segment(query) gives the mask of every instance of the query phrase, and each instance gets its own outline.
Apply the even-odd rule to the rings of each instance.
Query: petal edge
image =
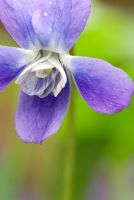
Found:
[[[1,91],[14,79],[18,76],[18,75],[28,63],[32,61],[35,57],[34,53],[31,51],[13,47],[8,47],[0,46],[0,91]]]
[[[99,59],[90,58],[78,57],[71,57],[67,56],[64,60],[65,64],[68,65],[73,75],[74,80],[78,89],[79,90],[81,95],[85,100],[91,108],[100,113],[107,114],[113,114],[119,112],[130,104],[131,99],[134,91],[134,84],[127,74],[122,70],[113,66],[107,62]]]
[[[50,95],[46,98],[42,99],[36,96],[31,97],[27,95],[22,92],[20,93],[19,102],[15,118],[16,130],[17,131],[19,136],[24,142],[29,143],[33,142],[34,143],[40,144],[45,139],[55,133],[59,129],[64,118],[65,114],[67,110],[70,94],[70,85],[69,80],[65,87],[59,95],[59,96],[55,98],[54,96]]]

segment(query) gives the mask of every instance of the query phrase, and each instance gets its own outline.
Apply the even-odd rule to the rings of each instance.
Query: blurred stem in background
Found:
[[[76,148],[75,150],[76,142],[76,138],[75,121],[75,87],[74,83],[72,79],[72,77],[70,77],[71,79],[71,97],[69,110],[68,117],[68,122],[67,139],[65,160],[64,169],[64,173],[63,190],[63,195],[62,200],[74,200],[74,184],[75,180],[74,176],[75,168],[75,154]],[[71,55],[74,55],[74,47],[70,52]]]

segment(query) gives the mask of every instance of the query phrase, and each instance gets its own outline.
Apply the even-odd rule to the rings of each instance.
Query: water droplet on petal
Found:
[[[48,15],[47,11],[46,13],[45,11],[44,16],[47,17]]]

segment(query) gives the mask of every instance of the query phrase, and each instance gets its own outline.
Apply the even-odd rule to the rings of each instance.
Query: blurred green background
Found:
[[[69,111],[59,132],[45,141],[42,145],[24,144],[18,137],[15,131],[14,124],[14,115],[18,101],[18,86],[13,83],[0,95],[1,104],[0,102],[0,200],[134,200],[134,106],[134,100],[132,100],[130,107],[118,114],[112,115],[103,115],[96,113],[87,106],[76,90],[73,90],[72,100],[73,104]],[[85,30],[75,45],[74,51],[76,55],[95,57],[107,60],[116,66],[123,69],[134,79],[134,0],[108,0],[98,1],[94,0],[93,4],[92,13]],[[16,45],[0,24],[0,45]]]

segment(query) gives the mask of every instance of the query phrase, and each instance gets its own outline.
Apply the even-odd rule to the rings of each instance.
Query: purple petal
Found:
[[[102,60],[90,58],[76,57],[70,57],[68,56],[64,62],[66,62],[66,66],[68,64],[70,69],[72,73],[76,84],[83,98],[85,99],[89,106],[90,106],[96,111],[101,113],[110,114],[118,112],[129,105],[132,95],[134,91],[134,85],[130,78],[128,76],[124,71],[114,67],[110,64]]]
[[[18,133],[20,138],[25,142],[29,142],[40,143],[45,139],[55,133],[59,129],[64,118],[65,114],[67,110],[70,94],[70,87],[69,80],[65,87],[62,91],[59,96],[55,98],[52,94],[47,97],[42,99],[36,96],[31,97],[22,92],[20,94],[18,109],[17,110],[15,119],[16,125],[16,129]]]
[[[0,3],[0,18],[2,22],[7,30],[21,47],[28,48],[30,48],[36,41],[36,39],[33,27],[31,21],[32,15],[35,10],[37,6],[36,5],[38,1],[24,0],[1,0]]]
[[[91,4],[91,0],[52,0],[50,1],[40,1],[38,8],[40,8],[33,13],[33,16],[32,21],[34,28],[34,29],[42,45],[50,50],[61,52],[67,52],[73,45],[80,34],[83,30],[85,26],[90,13]]]
[[[75,41],[83,30],[86,24],[88,17],[90,13],[90,8],[91,4],[90,0],[81,0],[83,1],[77,0],[52,0],[48,1],[36,0],[38,1],[24,0],[19,1],[17,0],[1,0],[0,5],[0,18],[2,22],[5,26],[8,32],[9,32],[19,45],[25,48],[31,48],[36,45],[40,41],[43,46],[52,50],[61,51],[68,51],[73,45]]]
[[[22,71],[24,66],[33,60],[35,55],[31,51],[19,49],[20,48],[8,47],[0,46],[0,91],[2,91],[13,79],[17,77],[20,72]]]

